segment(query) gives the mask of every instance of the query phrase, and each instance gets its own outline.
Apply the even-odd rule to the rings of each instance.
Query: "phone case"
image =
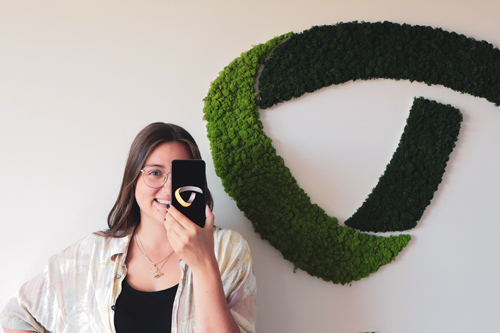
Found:
[[[191,160],[173,160],[171,163],[171,204],[192,221],[203,228],[205,224],[206,188],[205,161],[201,160]]]

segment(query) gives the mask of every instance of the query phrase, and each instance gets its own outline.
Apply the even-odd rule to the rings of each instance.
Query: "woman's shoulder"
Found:
[[[227,257],[233,257],[231,258],[239,257],[240,260],[251,261],[249,245],[242,235],[238,232],[230,229],[223,229],[218,227],[214,227],[214,245],[216,254],[219,259]]]
[[[253,274],[253,263],[249,247],[247,242],[240,233],[230,229],[224,229],[216,228],[214,231],[214,248],[216,257],[224,287],[230,289],[237,286],[241,281],[245,281],[244,283],[246,290],[254,289],[255,282],[255,278]]]
[[[230,229],[222,228],[215,226],[214,227],[214,239],[222,243],[229,243],[227,242],[234,244],[241,243],[245,245],[246,246],[248,246],[247,242],[242,235],[238,232]]]
[[[96,233],[87,235],[78,241],[66,248],[54,257],[60,258],[85,257],[95,257],[97,256],[103,259],[118,254],[125,253],[127,249],[129,241],[129,237],[118,238],[102,236]]]

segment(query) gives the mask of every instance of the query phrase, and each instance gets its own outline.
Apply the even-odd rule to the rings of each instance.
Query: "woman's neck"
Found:
[[[141,243],[145,250],[152,256],[161,255],[167,252],[173,251],[168,239],[167,232],[164,226],[160,225],[144,223],[141,221],[134,234],[134,238],[138,236]]]

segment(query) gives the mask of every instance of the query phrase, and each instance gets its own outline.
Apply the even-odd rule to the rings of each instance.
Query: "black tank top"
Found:
[[[117,333],[142,332],[149,332],[153,333],[158,332],[171,332],[171,324],[173,304],[178,287],[178,284],[172,287],[161,291],[153,292],[144,292],[133,289],[124,279],[122,283],[122,290],[115,304],[115,311],[114,322]]]

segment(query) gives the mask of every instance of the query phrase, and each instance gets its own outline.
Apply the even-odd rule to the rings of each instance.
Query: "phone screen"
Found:
[[[188,159],[190,160],[173,160],[171,164],[171,204],[192,221],[203,228],[205,224],[206,188],[205,161],[201,160]]]

